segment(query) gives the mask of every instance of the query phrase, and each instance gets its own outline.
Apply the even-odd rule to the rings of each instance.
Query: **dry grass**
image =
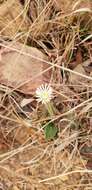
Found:
[[[92,0],[39,0],[25,0],[25,3],[21,0],[22,8],[20,8],[20,12],[11,19],[10,14],[4,14],[3,21],[0,15],[0,29],[1,40],[12,40],[12,43],[18,41],[28,45],[36,47],[48,56],[48,61],[42,60],[52,66],[53,72],[51,78],[51,83],[55,92],[53,103],[56,109],[55,115],[51,118],[58,128],[58,137],[52,141],[47,142],[44,137],[44,131],[42,126],[42,122],[46,123],[48,119],[45,108],[41,105],[37,105],[34,96],[34,100],[31,105],[26,105],[23,109],[20,105],[20,102],[25,98],[31,97],[1,84],[0,87],[0,145],[0,189],[25,190],[48,190],[52,189],[59,190],[92,190],[92,70],[86,74],[80,73],[74,69],[80,62],[80,56],[83,62],[89,59],[92,61]],[[69,77],[72,74],[78,78],[75,79],[79,82],[77,83],[70,84]],[[9,6],[15,2],[9,0],[1,2],[1,6]],[[77,57],[79,49],[82,54],[78,57]],[[4,22],[4,18],[8,18],[6,24]],[[19,54],[24,52],[16,50]],[[84,88],[83,92],[78,89]],[[27,30],[26,28],[24,23],[27,23]],[[38,76],[34,76],[35,80]],[[25,54],[29,56],[33,55]],[[35,59],[39,59],[36,56]]]

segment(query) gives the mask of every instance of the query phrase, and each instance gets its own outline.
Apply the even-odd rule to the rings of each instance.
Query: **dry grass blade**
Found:
[[[85,39],[80,42],[80,44],[81,44],[92,38],[92,34],[88,35]]]
[[[77,170],[75,171],[67,172],[67,173],[56,176],[54,176],[50,178],[49,178],[39,181],[40,183],[52,180],[55,180],[57,178],[61,178],[61,179],[66,176],[70,175],[74,173],[85,173],[92,174],[92,171],[90,170]]]
[[[89,8],[81,8],[76,10],[72,13],[72,14],[84,12],[88,12],[92,13],[92,9],[91,11]]]

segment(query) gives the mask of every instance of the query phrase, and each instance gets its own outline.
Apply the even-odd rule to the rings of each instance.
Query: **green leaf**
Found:
[[[58,130],[57,129],[54,124],[55,123],[50,123],[46,125],[45,130],[45,137],[47,140],[51,140],[55,138],[56,135]]]

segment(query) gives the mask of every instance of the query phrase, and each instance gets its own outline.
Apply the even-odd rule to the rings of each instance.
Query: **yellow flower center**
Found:
[[[47,98],[48,100],[49,95],[48,97],[48,92],[46,91],[44,91],[42,95],[42,98],[46,100]]]

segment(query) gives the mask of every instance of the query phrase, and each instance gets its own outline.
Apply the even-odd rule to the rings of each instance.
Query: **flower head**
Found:
[[[52,87],[49,86],[51,85],[45,84],[43,86],[43,84],[39,87],[38,87],[36,91],[36,95],[38,102],[42,102],[42,104],[47,104],[49,101],[50,103],[50,101],[53,97],[53,93],[52,95],[53,91]]]

